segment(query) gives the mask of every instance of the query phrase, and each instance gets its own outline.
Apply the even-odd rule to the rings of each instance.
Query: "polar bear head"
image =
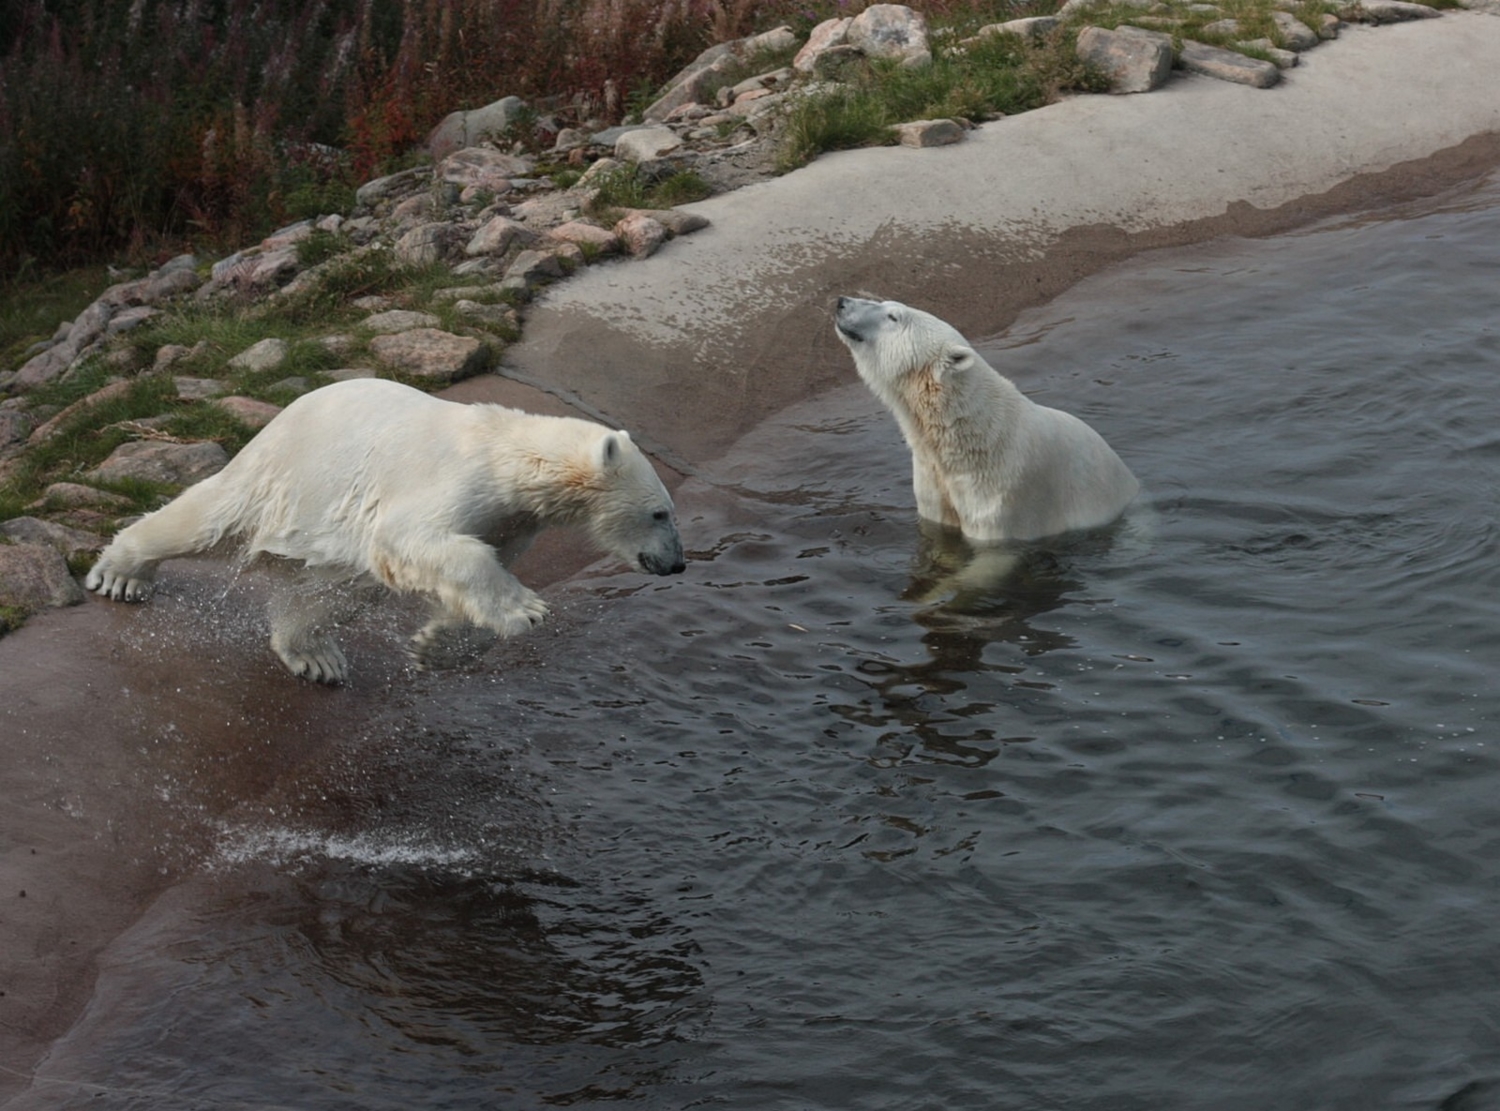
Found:
[[[840,296],[835,309],[836,335],[850,350],[860,377],[880,396],[888,400],[906,375],[925,369],[940,381],[946,373],[967,370],[979,358],[956,328],[933,315],[895,301],[879,301]]]
[[[668,575],[684,571],[685,562],[672,499],[654,469],[626,431],[611,431],[603,435],[594,449],[591,472],[582,479],[588,490],[586,526],[595,543],[605,551],[649,574]]]

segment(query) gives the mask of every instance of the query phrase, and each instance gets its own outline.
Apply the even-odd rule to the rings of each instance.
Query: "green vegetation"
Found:
[[[606,213],[612,210],[633,208],[660,209],[703,199],[710,195],[711,189],[701,176],[691,171],[678,172],[656,180],[650,179],[635,166],[622,166],[597,174],[593,181],[598,190],[591,210],[597,213]]]
[[[824,151],[895,142],[891,126],[916,119],[949,118],[980,120],[1034,109],[1056,100],[1064,91],[1098,91],[1105,84],[1075,56],[1076,35],[1066,30],[1034,44],[1013,35],[991,34],[936,50],[931,65],[914,68],[879,59],[850,70],[843,80],[802,97],[790,113],[783,128],[778,163],[783,170],[795,169]],[[954,35],[932,37],[954,41]]]

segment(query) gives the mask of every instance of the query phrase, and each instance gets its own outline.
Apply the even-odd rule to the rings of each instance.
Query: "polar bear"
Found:
[[[580,419],[535,415],[497,405],[451,403],[389,380],[356,379],[320,388],[298,399],[275,417],[220,471],[116,535],[86,577],[87,587],[114,600],[144,601],[161,561],[194,553],[236,551],[239,559],[291,567],[294,580],[271,601],[271,648],[293,674],[333,685],[347,679],[347,661],[330,633],[351,599],[371,588],[428,595],[435,603],[431,620],[414,636],[411,649],[420,666],[445,662],[464,647],[524,631],[544,619],[548,606],[507,570],[543,527],[580,525],[600,548],[650,574],[681,573],[685,564],[672,499],[651,465],[626,433]]]
[[[894,414],[912,454],[914,491],[919,514],[928,521],[959,530],[972,542],[1026,541],[1107,524],[1118,518],[1140,490],[1138,480],[1097,432],[1070,414],[1031,402],[1015,385],[990,367],[952,326],[934,316],[898,302],[839,297],[834,314],[837,336],[851,351],[859,377]]]

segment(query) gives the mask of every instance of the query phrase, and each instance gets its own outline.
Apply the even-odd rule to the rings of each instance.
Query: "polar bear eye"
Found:
[[[887,318],[889,321],[894,323],[898,321],[897,315],[893,312],[887,313]]]
[[[652,513],[652,519],[655,521],[660,522],[668,520],[669,516],[668,512],[665,510],[658,510]]]

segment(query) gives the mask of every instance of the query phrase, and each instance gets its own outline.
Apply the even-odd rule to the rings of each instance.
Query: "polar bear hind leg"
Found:
[[[219,504],[214,476],[191,487],[163,508],[152,513],[120,532],[106,548],[84,580],[87,588],[113,600],[134,602],[145,601],[152,593],[157,568],[164,560],[205,552],[217,546],[224,537],[225,530],[214,511]]]
[[[315,594],[310,596],[300,589],[283,589],[276,592],[268,606],[271,628],[270,644],[276,655],[293,675],[326,684],[341,684],[348,678],[348,665],[343,652],[328,630],[338,619],[337,607],[331,597]]]

